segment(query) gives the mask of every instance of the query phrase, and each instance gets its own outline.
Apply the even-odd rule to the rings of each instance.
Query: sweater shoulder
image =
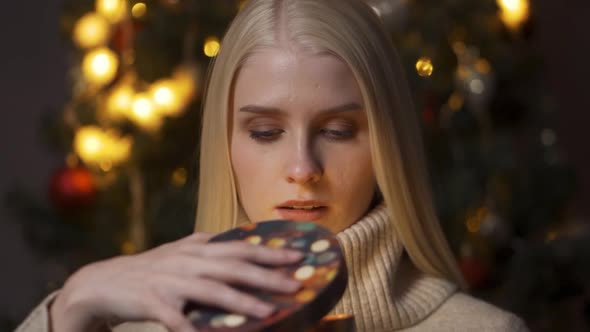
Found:
[[[421,322],[411,327],[408,331],[458,331],[521,332],[527,332],[528,329],[522,319],[511,313],[486,302],[475,298],[467,294],[458,292],[448,298],[444,303]]]

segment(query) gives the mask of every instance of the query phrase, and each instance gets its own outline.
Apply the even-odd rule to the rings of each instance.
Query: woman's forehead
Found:
[[[267,72],[265,73],[277,72],[281,73],[288,69],[295,70],[301,70],[303,66],[318,69],[330,70],[336,73],[351,74],[347,64],[337,56],[326,52],[319,53],[297,48],[273,47],[271,48],[262,48],[250,54],[244,61],[240,71],[246,70],[258,72]]]
[[[357,83],[351,70],[344,61],[335,56],[327,54],[318,54],[302,51],[297,51],[285,49],[274,48],[272,49],[265,49],[255,53],[244,63],[237,76],[234,93],[236,101],[260,101],[260,98],[275,98],[292,100],[298,98],[306,98],[315,97],[319,100],[324,99],[338,98],[342,95],[346,95],[351,99],[359,100],[360,94]],[[323,94],[323,96],[315,96],[319,94]]]

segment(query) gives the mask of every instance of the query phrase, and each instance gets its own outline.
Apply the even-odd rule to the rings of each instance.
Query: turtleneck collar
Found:
[[[376,332],[389,331],[407,328],[423,320],[456,291],[457,287],[449,281],[429,276],[417,270],[403,254],[404,250],[403,245],[394,232],[385,204],[380,204],[354,224],[337,234],[344,254],[349,275],[348,286],[339,303],[332,309],[331,314],[353,314],[358,332]]]

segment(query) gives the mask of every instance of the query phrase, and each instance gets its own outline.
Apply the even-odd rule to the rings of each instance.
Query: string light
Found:
[[[96,11],[101,14],[106,18],[112,23],[117,23],[121,21],[126,17],[127,13],[127,0],[96,0]]]
[[[102,85],[110,83],[114,78],[117,72],[119,63],[118,59],[114,52],[107,48],[103,47],[104,48],[99,48],[90,52],[84,57],[82,65],[83,74],[88,81],[93,84]]]
[[[500,17],[506,26],[513,30],[517,29],[528,19],[529,15],[529,4],[528,0],[497,0],[497,3],[500,8]]]
[[[92,163],[97,161],[101,159],[105,143],[103,139],[102,131],[99,128],[92,126],[88,127],[84,127],[77,132],[74,141],[76,151],[79,156],[83,160],[88,163]]]
[[[220,42],[218,38],[216,37],[210,37],[206,39],[204,46],[204,52],[206,56],[211,57],[215,57],[218,53],[220,49]]]
[[[147,6],[146,4],[142,2],[139,2],[134,5],[133,6],[131,12],[133,17],[136,18],[141,18],[145,16],[147,12]]]
[[[453,111],[458,111],[463,107],[464,103],[464,99],[459,93],[455,92],[449,97],[448,104],[449,108]]]
[[[488,214],[489,212],[487,208],[483,207],[481,207],[474,213],[470,215],[466,222],[466,226],[469,232],[472,233],[477,233],[480,231],[481,225],[484,219]]]
[[[151,88],[151,92],[154,103],[158,110],[167,115],[174,115],[178,113],[182,109],[183,105],[178,92],[178,88],[173,80],[162,80],[155,82]]]
[[[111,119],[118,120],[122,119],[124,116],[128,116],[132,107],[135,91],[130,85],[125,84],[121,84],[113,89],[111,93],[107,98],[106,110],[108,115]]]
[[[147,130],[155,130],[159,128],[161,124],[161,119],[158,115],[154,104],[152,100],[150,95],[146,93],[138,93],[134,98],[130,115],[130,119],[134,122],[139,126]]]
[[[79,129],[76,133],[74,140],[74,149],[79,157],[85,162],[89,164],[99,165],[103,170],[108,171],[116,164],[126,161],[129,157],[132,143],[131,139],[124,137],[120,137],[115,133],[103,131],[101,128],[94,126],[87,126]]]
[[[196,74],[195,73],[197,69],[193,67],[187,66],[181,66],[174,72],[173,79],[175,83],[176,88],[180,98],[187,104],[194,96],[197,87],[197,83],[195,79]]]
[[[482,80],[478,78],[473,78],[469,83],[469,87],[470,91],[476,94],[481,94],[484,92],[485,88],[485,86]]]
[[[76,23],[74,27],[73,38],[74,42],[80,47],[85,49],[97,47],[106,44],[110,33],[110,27],[108,21],[100,15],[95,13],[88,13],[80,18]]]
[[[187,181],[187,170],[184,168],[177,168],[173,173],[171,179],[173,184],[178,187],[181,187],[185,185]]]
[[[477,71],[483,74],[488,74],[490,73],[492,68],[490,64],[486,59],[482,58],[478,58],[475,62],[475,67]]]
[[[433,64],[431,59],[427,57],[422,57],[420,58],[419,58],[416,64],[416,69],[418,73],[418,75],[424,77],[428,77],[432,75],[434,68]]]

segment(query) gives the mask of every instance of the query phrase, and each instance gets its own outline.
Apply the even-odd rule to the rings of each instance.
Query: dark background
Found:
[[[63,165],[63,161],[45,147],[38,133],[42,113],[58,112],[67,98],[67,88],[68,52],[58,33],[58,20],[61,0],[39,1],[4,1],[0,13],[0,101],[0,195],[18,182],[41,198],[46,197],[49,177],[56,167]],[[578,176],[579,191],[571,207],[572,212],[587,220],[590,215],[590,155],[587,151],[589,142],[586,134],[590,129],[590,89],[590,4],[589,0],[533,1],[533,44],[543,62],[543,74],[550,91],[556,98],[559,107],[558,144],[565,150],[569,161]],[[37,300],[39,281],[47,280],[52,267],[36,259],[21,237],[17,222],[11,222],[9,213],[0,205],[0,313],[20,321],[30,310],[30,304]]]

